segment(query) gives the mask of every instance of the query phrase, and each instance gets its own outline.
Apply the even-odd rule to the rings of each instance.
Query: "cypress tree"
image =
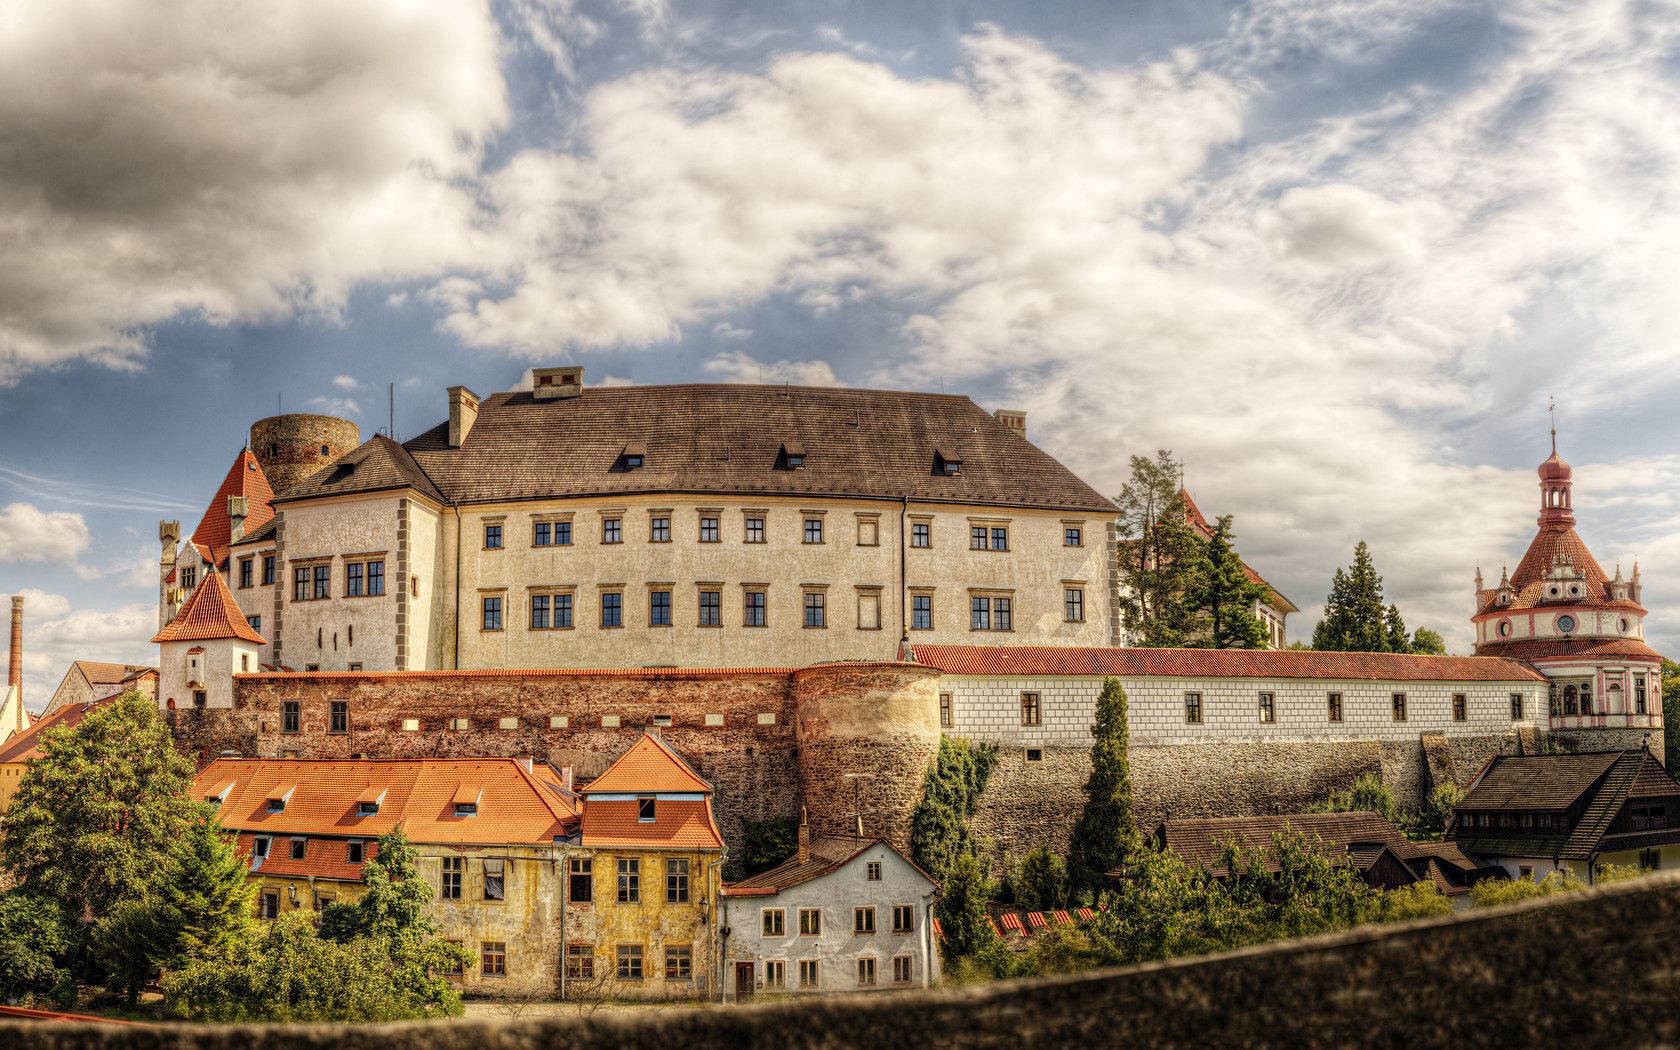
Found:
[[[979,955],[998,943],[999,937],[991,924],[987,906],[990,896],[989,887],[976,857],[971,852],[958,855],[945,876],[941,888],[941,895],[935,910],[940,922],[943,952],[949,960]]]
[[[1266,628],[1254,611],[1254,604],[1267,598],[1267,589],[1251,579],[1233,545],[1232,515],[1225,515],[1218,519],[1206,550],[1207,569],[1201,605],[1206,609],[1210,627],[1209,642],[1212,648],[1262,648],[1267,640]]]
[[[1121,866],[1138,845],[1129,775],[1127,699],[1118,679],[1106,678],[1097,704],[1096,719],[1091,731],[1094,741],[1091,753],[1092,770],[1085,787],[1086,803],[1071,838],[1068,862],[1068,883],[1070,896],[1089,893],[1093,899],[1106,883],[1107,873]]]

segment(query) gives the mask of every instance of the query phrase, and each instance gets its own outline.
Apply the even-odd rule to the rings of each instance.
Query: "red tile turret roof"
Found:
[[[647,732],[603,773],[581,789],[584,796],[611,793],[692,793],[711,794],[713,787],[689,766],[687,762],[655,735]]]
[[[1404,654],[1327,652],[1300,650],[1234,650],[1097,647],[915,645],[916,661],[954,675],[1079,676],[1367,680],[1392,681],[1475,681],[1526,682],[1546,680],[1537,671],[1517,661],[1493,657],[1428,656]]]
[[[1572,526],[1553,523],[1542,526],[1509,581],[1515,593],[1509,605],[1498,605],[1498,587],[1483,591],[1481,613],[1497,613],[1530,609],[1540,605],[1577,606],[1644,611],[1636,601],[1611,597],[1610,579]],[[1544,596],[1545,577],[1560,559],[1583,574],[1585,598],[1567,601],[1545,601]]]
[[[218,574],[212,568],[194,591],[173,621],[155,635],[151,642],[156,643],[197,640],[240,639],[262,645],[265,640],[252,626],[240,610]]]
[[[1487,657],[1499,657],[1534,663],[1559,662],[1575,660],[1624,660],[1659,664],[1663,657],[1640,640],[1632,638],[1566,638],[1562,639],[1532,639],[1482,643],[1477,650]]]
[[[264,525],[274,516],[273,501],[274,493],[255,455],[248,449],[242,449],[190,538],[209,564],[220,566],[227,556],[231,537],[231,521],[228,514],[228,501],[231,496],[246,496],[248,514],[244,523],[247,534]]]

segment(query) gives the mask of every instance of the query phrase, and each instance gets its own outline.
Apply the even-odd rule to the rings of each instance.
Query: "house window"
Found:
[[[1012,611],[1012,600],[1007,597],[992,597],[976,595],[971,597],[971,631],[1011,631]]]
[[[365,858],[365,843],[361,840],[349,840],[347,844],[346,863],[354,865],[363,863]]]
[[[499,858],[488,858],[483,861],[483,899],[487,901],[501,901],[505,899],[505,875],[506,861]]]
[[[1274,723],[1276,719],[1275,700],[1275,693],[1267,691],[1263,691],[1258,694],[1259,721],[1263,723]]]
[[[859,986],[872,986],[876,984],[876,968],[877,960],[872,957],[863,957],[856,960],[857,970],[857,982]]]
[[[720,519],[714,515],[702,515],[699,520],[699,543],[720,543]]]
[[[650,519],[650,543],[670,543],[670,518],[666,516],[655,516]]]
[[[823,544],[823,520],[819,518],[808,518],[803,519],[803,542],[807,544]]]
[[[243,589],[252,587],[254,578],[254,558],[244,558],[239,561],[239,587]]]
[[[639,858],[618,858],[617,863],[617,903],[639,903]]]
[[[881,881],[882,877],[882,866],[880,862],[876,861],[867,862],[865,870],[866,877],[866,881]]]
[[[881,626],[881,597],[879,592],[870,591],[858,593],[857,630],[879,630]]]
[[[931,548],[931,522],[912,522],[911,529],[910,546],[914,548]]]
[[[643,979],[643,946],[638,944],[621,944],[616,946],[616,975],[619,980],[631,980],[638,981]]]
[[[801,936],[821,936],[821,909],[811,909],[801,908],[799,912],[799,932]]]
[[[1079,547],[1083,545],[1083,530],[1081,526],[1064,526],[1064,546],[1071,547]]]
[[[571,943],[567,945],[566,960],[566,975],[568,979],[581,980],[593,980],[595,975],[593,946],[588,943]]]
[[[440,898],[450,900],[459,900],[462,896],[462,888],[465,865],[465,859],[460,857],[444,857],[441,862],[442,873],[440,888]]]
[[[617,628],[622,626],[622,594],[618,592],[602,592],[601,598],[600,627],[605,628]]]
[[[487,977],[506,977],[506,949],[505,942],[494,942],[486,941],[481,943],[481,975]]]
[[[301,732],[301,701],[282,701],[282,732],[292,734]]]
[[[1406,721],[1406,693],[1393,693],[1391,698],[1392,710],[1392,719],[1397,722]]]
[[[953,724],[953,694],[941,692],[939,696],[939,714],[941,727],[950,728]]]
[[[618,517],[604,517],[602,521],[602,543],[610,545],[622,543],[622,519]]]
[[[743,625],[749,627],[762,627],[766,625],[766,593],[761,590],[749,590],[744,592]]]
[[[804,604],[804,627],[809,628],[826,628],[825,594],[820,591],[806,591],[803,598]]]
[[[893,967],[893,979],[895,984],[909,984],[913,979],[913,958],[909,956],[897,956],[892,959]]]
[[[761,913],[761,931],[763,937],[780,937],[785,935],[785,909],[763,909]]]
[[[798,964],[799,986],[806,989],[814,989],[820,986],[820,969],[818,960],[810,959],[801,959]]]
[[[1522,693],[1511,693],[1510,700],[1511,720],[1516,721],[1521,720],[1524,716],[1524,698]]]
[[[649,626],[671,626],[671,591],[667,589],[655,589],[650,592]]]
[[[879,546],[879,519],[871,517],[866,518],[859,518],[857,522],[858,530],[857,545],[862,546]]]
[[[264,891],[261,896],[259,911],[259,918],[269,920],[277,918],[279,911],[279,895],[277,891]]]
[[[765,518],[761,515],[747,515],[745,521],[744,543],[760,544],[765,542]]]
[[[915,925],[915,905],[893,905],[892,912],[893,933],[898,934],[904,934],[913,932]]]
[[[270,851],[271,840],[269,838],[260,836],[253,839],[252,856],[258,860],[266,859]]]
[[[296,860],[301,860],[306,859],[307,838],[293,838],[290,840],[289,859]]]
[[[699,595],[698,626],[721,626],[721,592],[716,590],[700,590]]]
[[[1646,714],[1648,705],[1647,692],[1647,678],[1643,675],[1633,675],[1635,700],[1635,713]]]
[[[872,934],[876,932],[875,909],[867,906],[854,908],[854,934]]]
[[[348,701],[340,700],[330,701],[329,728],[329,733],[337,735],[348,734]]]
[[[765,971],[765,986],[769,989],[779,989],[785,987],[785,960],[767,960],[764,965]]]
[[[590,903],[593,897],[592,858],[586,857],[574,857],[568,859],[568,895],[571,902],[578,903]]]
[[[277,574],[277,559],[275,555],[265,555],[262,559],[262,584],[271,585],[276,582]]]
[[[1198,692],[1185,692],[1185,705],[1186,723],[1191,724],[1200,724],[1202,720],[1202,694]]]
[[[1021,725],[1026,726],[1041,726],[1041,717],[1040,694],[1036,692],[1022,692],[1021,697]]]
[[[484,528],[484,541],[483,545],[485,549],[501,549],[503,545],[502,538],[503,528],[501,524],[487,524]]]
[[[503,629],[502,607],[503,599],[499,596],[487,596],[482,599],[482,631],[499,631]]]
[[[1085,620],[1084,606],[1084,589],[1079,587],[1066,587],[1064,591],[1064,618],[1066,622],[1079,623]]]
[[[933,630],[933,596],[929,594],[914,594],[911,598],[911,628],[917,630]]]
[[[1328,722],[1343,722],[1343,698],[1341,692],[1329,692],[1327,696],[1327,704]]]
[[[1467,721],[1467,696],[1463,693],[1453,693],[1452,698],[1452,719],[1457,722]]]
[[[669,981],[674,980],[687,981],[692,979],[692,948],[688,946],[667,946],[665,950],[665,979]]]

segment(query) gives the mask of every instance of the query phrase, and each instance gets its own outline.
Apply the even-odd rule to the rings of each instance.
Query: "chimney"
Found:
[[[994,413],[994,417],[1022,438],[1026,438],[1026,412],[1018,410],[1006,409],[997,409]]]
[[[573,767],[570,765],[565,765],[560,769],[562,787],[569,792],[573,791],[574,778],[573,773]]]
[[[583,389],[584,368],[579,365],[553,368],[533,369],[533,398],[537,401],[546,401],[580,396]]]
[[[451,448],[458,448],[463,445],[476,420],[479,406],[479,397],[464,386],[448,387],[448,443]]]
[[[533,773],[534,769],[534,757],[530,755],[526,755],[518,758],[517,760],[520,765],[527,774]]]
[[[180,521],[160,521],[159,530],[159,538],[162,549],[161,562],[166,568],[162,571],[167,575],[167,567],[175,564],[180,534]]]
[[[230,542],[237,542],[244,536],[245,522],[248,516],[248,498],[244,496],[228,496],[228,515],[230,522]]]
[[[20,706],[22,701],[22,687],[23,617],[24,595],[12,595],[12,611],[8,684],[17,690]]]
[[[797,831],[797,861],[801,864],[808,863],[810,854],[810,827],[808,821],[808,814],[806,808],[802,806],[799,825]]]
[[[862,839],[865,837],[864,828],[864,823],[861,814],[856,815],[855,830],[855,838]]]

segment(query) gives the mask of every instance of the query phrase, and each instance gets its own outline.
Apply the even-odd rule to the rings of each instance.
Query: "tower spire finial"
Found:
[[[1557,454],[1556,442],[1557,434],[1555,411],[1555,397],[1549,397],[1548,410],[1550,421],[1551,451],[1554,456]]]

